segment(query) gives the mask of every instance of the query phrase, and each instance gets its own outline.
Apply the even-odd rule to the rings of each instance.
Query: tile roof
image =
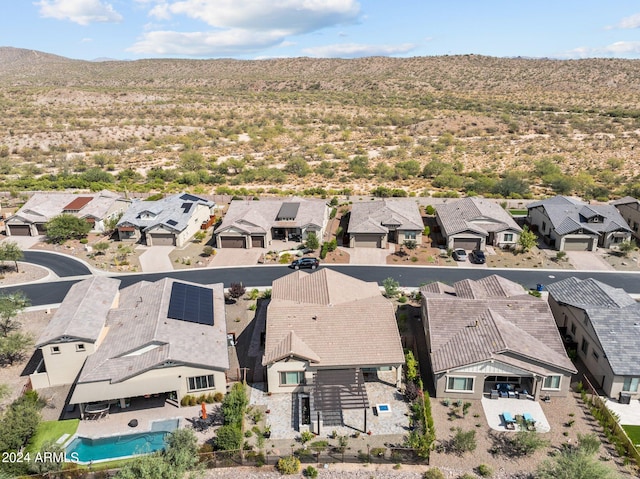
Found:
[[[75,215],[82,218],[89,217],[103,219],[112,207],[116,201],[127,201],[118,194],[106,190],[96,193],[87,193],[80,196],[72,193],[60,193],[38,192],[33,195],[12,217],[20,218],[29,223],[40,223],[47,222],[54,217],[62,214],[64,210],[75,209],[80,211]],[[80,203],[84,203],[81,208]],[[7,221],[11,221],[10,217]]]
[[[364,201],[356,203],[352,205],[348,227],[348,233],[386,233],[390,230],[384,225],[393,225],[399,230],[422,230],[424,225],[419,208],[415,200],[405,199],[385,199],[374,201]]]
[[[622,205],[634,203],[640,203],[640,200],[630,196],[626,196],[624,197],[619,199],[611,202],[611,204],[615,206],[620,205]]]
[[[84,280],[74,284],[69,290],[62,303],[40,336],[36,344],[37,348],[65,337],[96,343],[104,326],[107,314],[117,297],[120,280],[99,276],[94,276],[89,279]]]
[[[183,364],[221,370],[226,370],[229,366],[228,352],[226,342],[226,325],[224,305],[224,292],[222,283],[207,286],[193,285],[210,289],[213,296],[215,322],[213,326],[173,319],[167,316],[172,285],[176,282],[192,284],[170,278],[165,278],[153,283],[139,282],[122,290],[118,306],[109,312],[105,325],[108,331],[103,341],[94,353],[88,357],[78,379],[79,383],[99,381],[121,382],[152,368],[162,367],[166,365]]]
[[[591,204],[585,203],[575,198],[563,196],[557,196],[531,203],[527,206],[529,210],[540,207],[544,209],[556,234],[565,235],[581,229],[596,235],[606,232],[619,231],[631,232],[630,228],[615,206],[611,204]],[[594,222],[587,221],[597,216],[602,217],[602,221]]]
[[[471,197],[437,206],[436,213],[443,227],[443,233],[447,236],[467,231],[471,231],[486,236],[491,232],[497,232],[507,230],[512,230],[518,232],[523,231],[507,211],[494,201],[476,197]]]
[[[449,292],[441,286],[426,285],[421,288],[430,338],[429,348],[433,370],[437,373],[489,360],[496,360],[529,370],[536,374],[547,375],[550,368],[572,372],[576,371],[567,355],[547,302],[531,296],[519,285],[496,275],[481,281],[466,280],[456,283]]]
[[[248,234],[265,234],[273,227],[296,227],[301,228],[311,224],[321,229],[325,223],[327,207],[324,200],[298,198],[298,196],[286,199],[263,199],[259,201],[235,200],[231,202],[222,222],[214,232],[218,234],[230,229],[235,229]],[[286,220],[278,220],[282,217]]]
[[[141,228],[145,231],[161,226],[168,230],[178,232],[182,232],[188,225],[196,209],[194,205],[203,205],[212,210],[215,204],[211,201],[187,193],[183,193],[166,197],[157,201],[135,200],[121,218],[117,226],[132,226]]]
[[[591,278],[583,280],[573,277],[553,283],[546,286],[551,297],[558,303],[572,306],[583,310],[588,316],[602,348],[615,375],[640,375],[640,304],[628,295],[624,290],[610,286]]]
[[[404,363],[404,355],[396,322],[394,306],[381,295],[379,286],[375,283],[361,281],[325,267],[312,274],[297,271],[273,282],[272,296],[266,312],[266,343],[263,364],[270,364],[289,353],[309,360],[319,367],[372,366]]]

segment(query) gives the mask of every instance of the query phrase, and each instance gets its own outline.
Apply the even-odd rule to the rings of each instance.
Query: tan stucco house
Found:
[[[6,220],[6,236],[36,236],[46,234],[46,223],[55,217],[64,214],[71,214],[87,221],[92,224],[92,231],[103,232],[106,228],[106,221],[116,218],[125,212],[129,206],[130,201],[113,192],[105,190],[97,193],[80,193],[82,194],[41,192],[34,193],[24,205],[13,215]]]
[[[442,283],[431,283],[422,287],[422,316],[433,375],[433,381],[437,397],[478,399],[500,389],[528,397],[551,396],[564,396],[568,393],[571,376],[577,371],[566,354],[562,340],[547,302],[529,295],[523,287],[496,274],[477,281],[463,280],[449,286]]]
[[[517,244],[522,229],[508,212],[497,203],[487,199],[475,197],[471,197],[436,206],[436,219],[447,248],[452,249],[479,250],[484,251],[487,245],[503,248],[512,248]]]
[[[122,241],[142,242],[150,246],[157,245],[182,247],[199,231],[208,224],[214,213],[215,205],[212,201],[187,193],[173,195],[156,201],[135,200],[130,206],[117,224],[118,237]]]
[[[153,283],[142,281],[119,291],[120,280],[98,276],[74,284],[37,342],[37,346],[42,354],[42,362],[30,377],[34,389],[67,384],[74,384],[69,404],[78,404],[82,415],[87,404],[101,403],[126,405],[131,398],[142,398],[154,395],[164,395],[178,404],[184,395],[226,391],[226,371],[229,366],[226,331],[223,284],[205,286],[166,278]]]
[[[374,248],[386,248],[389,243],[403,244],[404,240],[415,240],[419,246],[422,241],[422,234],[424,225],[418,204],[414,200],[404,199],[382,199],[384,200],[365,201],[354,203],[351,210],[347,231],[349,235],[349,246],[353,248],[359,247]]]
[[[612,202],[611,204],[617,208],[623,218],[631,229],[636,240],[640,241],[640,201],[632,197],[628,196]]]
[[[640,304],[621,289],[615,288],[591,278],[583,280],[572,277],[545,286],[549,293],[549,303],[557,324],[567,339],[576,345],[578,356],[587,367],[595,387],[600,387],[609,397],[619,399],[622,395],[640,398]]]
[[[574,198],[565,196],[558,196],[531,203],[527,206],[528,210],[527,221],[543,240],[547,244],[559,251],[571,250],[588,251],[595,251],[596,247],[610,248],[622,242],[630,240],[632,231],[615,206],[606,204],[594,204],[586,203]]]
[[[220,225],[215,229],[216,243],[217,248],[267,248],[273,240],[300,242],[305,241],[309,233],[313,232],[321,243],[329,216],[328,208],[324,200],[291,197],[287,199],[274,199],[266,198],[259,201],[243,200],[234,200],[230,202],[229,207]]]

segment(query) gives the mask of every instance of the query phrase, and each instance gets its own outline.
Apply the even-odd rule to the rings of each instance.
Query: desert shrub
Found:
[[[214,443],[217,450],[237,450],[241,448],[243,439],[241,428],[231,424],[227,424],[220,427],[217,431]]]
[[[423,479],[445,479],[445,476],[443,472],[438,468],[432,468],[426,471],[425,471],[423,475]]]
[[[512,439],[512,446],[515,454],[524,456],[529,455],[540,449],[549,445],[549,441],[541,437],[534,431],[518,431]]]
[[[214,392],[213,398],[216,403],[218,403],[222,402],[224,398],[224,394],[222,392],[218,391],[215,394]]]
[[[392,277],[388,277],[383,281],[383,285],[385,292],[385,296],[389,298],[396,297],[399,293],[399,282]]]
[[[281,474],[285,475],[289,475],[296,474],[300,471],[301,465],[300,461],[297,457],[291,456],[287,456],[289,457],[280,458],[277,463],[276,468]]]
[[[300,436],[300,439],[303,444],[305,444],[313,439],[316,436],[310,431],[303,431]]]
[[[412,351],[407,350],[405,354],[405,376],[408,381],[415,382],[419,377],[418,362],[415,357]]]
[[[480,464],[476,469],[477,474],[481,476],[482,477],[491,477],[493,473],[492,469],[487,465],[485,464]]]
[[[475,430],[464,431],[460,428],[456,428],[456,432],[450,442],[450,449],[454,454],[462,455],[467,452],[472,452],[477,448],[476,434]]]
[[[241,283],[231,283],[231,284],[228,291],[230,297],[234,299],[235,299],[239,298],[245,294],[246,290]]]
[[[577,437],[578,441],[578,448],[584,453],[588,455],[595,455],[598,451],[600,447],[601,442],[597,435],[593,434],[587,434],[583,435],[578,433]]]
[[[317,478],[318,474],[318,470],[312,466],[311,465],[306,468],[305,468],[303,472],[304,476],[313,479]]]
[[[214,248],[211,246],[208,245],[203,247],[202,255],[205,257],[210,257],[214,252]]]

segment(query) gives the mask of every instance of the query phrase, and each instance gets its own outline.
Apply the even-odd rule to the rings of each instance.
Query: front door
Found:
[[[310,398],[307,396],[303,396],[301,399],[301,425],[307,425],[311,424],[310,402]]]

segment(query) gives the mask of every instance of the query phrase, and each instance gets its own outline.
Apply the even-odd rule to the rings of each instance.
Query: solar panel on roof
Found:
[[[180,196],[181,201],[182,200],[187,201],[202,201],[202,198],[196,197],[196,196],[186,193]]]
[[[183,203],[182,206],[181,206],[184,212],[184,213],[188,213],[193,205],[193,203]]]
[[[169,304],[168,318],[200,324],[213,326],[214,322],[213,299],[212,290],[206,288],[174,282],[172,286]]]
[[[172,226],[176,226],[177,224],[177,222],[175,220],[169,219],[166,223]]]

